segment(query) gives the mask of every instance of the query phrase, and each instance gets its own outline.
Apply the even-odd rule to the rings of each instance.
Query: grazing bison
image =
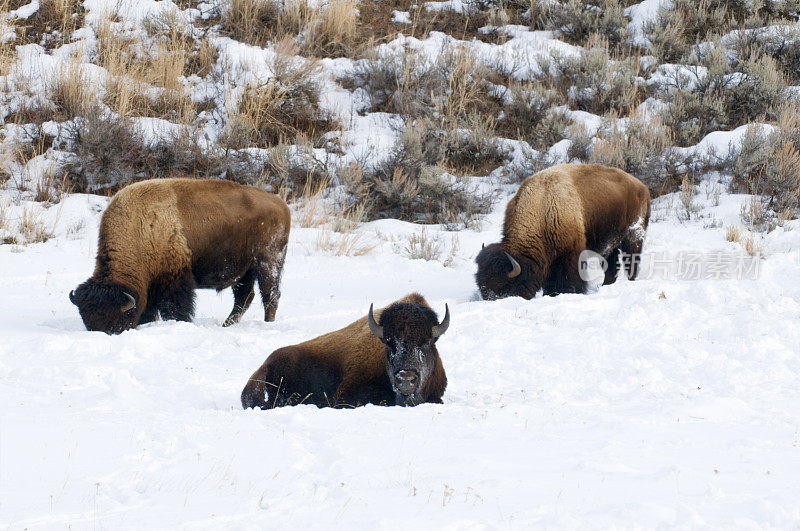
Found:
[[[290,228],[290,213],[285,203],[274,195],[259,189],[222,180],[158,179],[141,182],[125,187],[113,197],[101,220],[95,270],[93,276],[70,293],[70,300],[77,306],[87,330],[115,333],[155,320],[158,312],[165,319],[190,321],[194,313],[194,288],[212,288],[220,290],[233,286],[234,306],[224,325],[236,323],[248,308],[254,296],[254,281],[258,280],[267,321],[274,320],[280,293],[279,286]]]
[[[604,283],[612,283],[616,277],[620,253],[637,254],[641,252],[650,213],[650,196],[647,187],[640,181],[624,171],[599,165],[562,164],[542,171],[526,179],[507,206],[501,242],[484,247],[475,259],[478,266],[476,281],[484,300],[517,295],[530,300],[541,287],[546,295],[585,292],[586,285],[579,272],[581,252],[588,250],[603,256],[608,262]],[[638,273],[638,260],[629,260],[626,268],[629,279],[634,279]]]
[[[440,403],[447,383],[445,372],[435,344],[449,326],[449,308],[441,322],[422,296],[415,292],[379,311],[376,323],[371,305],[368,315],[343,328],[297,345],[281,348],[273,352],[248,381],[240,397],[244,408],[257,407],[264,409],[306,403],[324,407],[353,407],[370,403],[376,404],[412,406],[426,402]]]

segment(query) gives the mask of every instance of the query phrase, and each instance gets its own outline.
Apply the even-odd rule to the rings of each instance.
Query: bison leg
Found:
[[[222,326],[229,326],[238,323],[249,307],[255,295],[254,289],[255,277],[255,271],[251,267],[237,282],[232,288],[234,296],[234,305],[230,314],[224,322]]]
[[[607,260],[607,268],[605,272],[605,275],[603,284],[606,285],[615,282],[619,269],[620,252],[620,248],[615,248],[607,257],[603,257]]]
[[[637,238],[626,239],[622,242],[621,249],[622,252],[628,254],[625,257],[625,268],[629,280],[635,280],[638,275],[641,257],[641,253],[643,246],[643,238]]]
[[[159,290],[159,298],[157,302],[157,306],[161,315],[164,320],[191,321],[194,314],[195,304],[194,281],[190,273],[188,273],[167,284],[163,284]]]
[[[156,321],[158,311],[157,307],[151,302],[148,303],[144,311],[140,317],[138,325],[144,324]]]
[[[551,269],[551,272],[543,287],[545,295],[553,296],[566,293],[586,293],[586,282],[580,277],[580,253],[575,252],[565,255],[556,262]]]
[[[285,243],[279,250],[273,253],[269,256],[261,257],[256,260],[255,270],[261,294],[265,312],[265,321],[270,322],[274,321],[281,293],[280,290],[280,282],[285,258],[286,248]]]

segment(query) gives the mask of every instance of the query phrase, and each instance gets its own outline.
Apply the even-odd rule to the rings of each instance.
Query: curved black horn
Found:
[[[384,336],[383,327],[379,326],[376,322],[374,318],[373,311],[373,304],[371,303],[368,315],[368,321],[369,327],[373,334],[375,334],[379,339],[383,340]]]
[[[512,265],[512,271],[508,273],[508,278],[512,279],[518,276],[521,272],[521,267],[517,261],[507,252],[505,253]]]
[[[482,250],[486,249],[485,248],[485,243],[482,243]]]
[[[445,315],[441,323],[433,327],[432,330],[433,337],[434,339],[439,337],[445,333],[449,326],[450,320],[449,308],[446,303],[446,310]]]
[[[71,290],[69,294],[69,299],[73,304],[75,303],[74,298],[74,290]]]
[[[121,307],[121,312],[126,312],[132,309],[136,308],[136,301],[134,297],[128,293],[127,292],[123,292],[126,297],[128,298],[128,302]]]

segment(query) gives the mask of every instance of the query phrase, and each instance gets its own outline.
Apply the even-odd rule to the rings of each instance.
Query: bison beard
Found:
[[[371,307],[367,316],[342,329],[294,346],[281,348],[272,353],[248,381],[241,395],[243,407],[271,408],[299,404],[313,404],[319,407],[354,407],[366,404],[411,406],[426,402],[440,402],[447,380],[435,343],[449,325],[449,308],[441,324],[420,294],[412,294],[380,311],[377,321]]]

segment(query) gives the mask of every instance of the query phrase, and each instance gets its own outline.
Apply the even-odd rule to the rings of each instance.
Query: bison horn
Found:
[[[120,308],[123,313],[135,308],[136,306],[136,301],[134,297],[128,293],[127,292],[123,292],[129,301]]]
[[[74,295],[75,297],[74,290],[71,290],[69,294],[69,300],[74,304],[75,304]]]
[[[512,265],[512,271],[508,273],[508,278],[512,279],[518,276],[521,272],[521,267],[517,261],[507,252],[505,253]]]
[[[486,249],[485,248],[485,243],[482,243],[482,250]]]
[[[373,304],[371,304],[368,315],[368,321],[369,327],[373,334],[375,334],[382,342],[384,338],[384,334],[383,327],[379,326],[376,322],[374,318],[373,311]]]
[[[437,325],[432,328],[432,334],[434,339],[438,338],[445,333],[449,326],[450,320],[449,308],[446,303],[446,310],[445,315],[441,323]]]

